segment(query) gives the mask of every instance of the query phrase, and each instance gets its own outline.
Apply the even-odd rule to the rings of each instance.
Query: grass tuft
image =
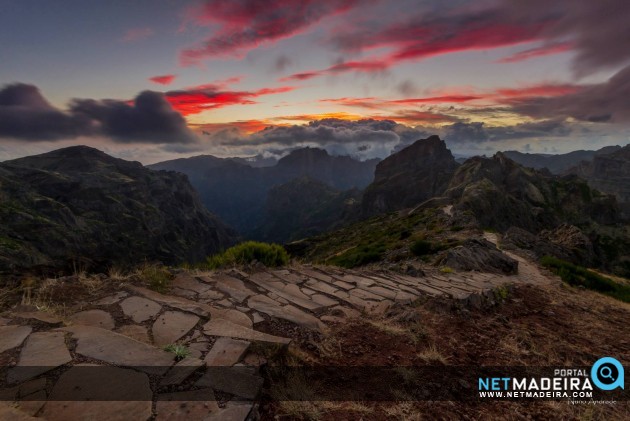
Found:
[[[171,283],[173,279],[173,276],[167,268],[161,265],[159,265],[146,263],[138,269],[137,274],[143,282],[144,282],[152,289],[161,293],[167,292],[170,288]]]
[[[164,351],[172,353],[175,355],[175,361],[179,361],[191,355],[191,353],[189,349],[185,346],[180,344],[169,344],[164,347]]]

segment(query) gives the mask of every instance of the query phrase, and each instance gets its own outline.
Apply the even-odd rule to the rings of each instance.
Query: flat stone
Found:
[[[81,312],[72,315],[69,319],[69,321],[75,324],[100,327],[101,328],[110,330],[114,328],[115,324],[114,320],[110,314],[102,310],[89,310]]]
[[[8,325],[11,321],[12,320],[2,317],[0,317],[0,326],[4,326]]]
[[[158,303],[145,298],[133,296],[126,299],[120,303],[120,305],[125,315],[132,318],[137,323],[141,323],[152,318],[160,311],[161,307]]]
[[[206,291],[205,292],[198,295],[198,299],[202,301],[215,301],[223,299],[225,295],[221,293],[211,289],[210,289]]]
[[[243,339],[251,341],[256,341],[283,344],[289,344],[292,339],[279,337],[250,329],[223,319],[213,319],[204,325],[204,333],[213,336],[230,337]]]
[[[253,318],[253,323],[255,324],[260,323],[265,321],[265,320],[259,313],[255,312],[252,314]]]
[[[258,273],[257,276],[253,276],[249,278],[255,284],[269,292],[268,296],[275,300],[283,302],[286,304],[291,303],[306,309],[313,311],[319,310],[321,306],[315,302],[311,301],[309,296],[301,292],[300,288],[296,285],[290,284],[285,284],[276,280],[272,276],[270,280],[265,279],[269,274]],[[287,300],[285,303],[282,299]]]
[[[193,299],[197,298],[197,294],[195,292],[188,290],[180,288],[175,287],[170,290],[169,293],[173,295],[189,299]]]
[[[128,293],[124,292],[125,291],[121,291],[109,296],[105,297],[99,300],[94,303],[96,305],[103,306],[112,305],[117,303],[124,298],[128,297]]]
[[[162,346],[174,343],[185,335],[197,324],[200,319],[198,316],[191,314],[181,312],[167,311],[160,316],[154,323],[152,327],[152,331],[154,343],[159,346]]]
[[[312,279],[306,282],[306,284],[312,289],[326,294],[333,295],[337,295],[338,289],[335,288],[329,284],[325,283],[325,282],[313,280]]]
[[[191,354],[190,357],[200,359],[203,353],[207,351],[209,347],[209,343],[207,342],[196,342],[189,345],[188,344],[188,348]]]
[[[9,371],[7,378],[7,383],[19,383],[25,381],[69,362],[73,360],[66,346],[63,332],[37,332],[31,334],[26,341],[24,346],[21,350],[19,360],[16,366]]]
[[[232,367],[208,367],[205,374],[194,385],[201,387],[209,387],[215,390],[232,394],[245,399],[255,399],[261,389],[263,382],[263,378],[249,373],[245,369],[241,369]]]
[[[15,348],[21,345],[29,334],[31,333],[32,329],[30,326],[22,326],[12,325],[10,326],[0,326],[0,353],[10,349]]]
[[[266,296],[262,295],[257,295],[252,297],[248,301],[249,307],[274,317],[290,321],[313,330],[321,330],[322,326],[318,319],[315,317],[306,313],[291,305],[280,306],[277,302]]]
[[[33,380],[24,383],[19,386],[19,392],[18,396],[21,398],[25,397],[45,389],[47,384],[47,379],[43,377]]]
[[[347,291],[352,289],[355,288],[355,285],[339,280],[337,280],[332,283],[333,285],[345,290],[347,290]]]
[[[61,376],[53,388],[49,401],[45,405],[41,415],[43,419],[51,421],[85,420],[104,421],[145,420],[152,416],[152,394],[148,376],[134,370],[108,366],[94,366],[82,365],[72,367]]]
[[[305,287],[303,287],[299,289],[305,294],[310,296],[316,293],[316,291],[310,289]]]
[[[12,314],[14,318],[31,319],[37,320],[44,323],[52,325],[60,325],[63,321],[58,317],[49,313],[40,311],[35,311],[31,312],[17,312]]]
[[[160,386],[179,385],[198,369],[205,366],[205,362],[197,358],[190,357],[186,357],[173,366],[167,373],[160,383]]]
[[[253,408],[253,404],[239,404],[222,409],[215,414],[211,414],[205,421],[245,421]]]
[[[333,278],[330,276],[314,270],[306,268],[299,268],[298,271],[303,274],[311,278],[312,278],[325,282],[332,282]]]
[[[172,286],[174,287],[192,291],[195,293],[200,294],[210,289],[210,286],[199,281],[192,276],[186,273],[181,273],[176,276],[172,282]]]
[[[115,331],[120,334],[128,337],[134,340],[145,343],[150,344],[152,343],[148,334],[147,330],[144,326],[138,325],[123,325]]]
[[[333,314],[342,314],[347,318],[357,318],[361,316],[361,314],[359,311],[349,308],[341,306],[337,306],[332,308]]]
[[[150,299],[171,307],[196,314],[202,317],[208,317],[225,319],[237,324],[250,328],[253,326],[251,319],[246,315],[238,311],[231,309],[221,309],[202,303],[200,303],[182,298],[164,295],[145,288],[133,286],[127,286],[127,288]]]
[[[239,362],[239,361],[249,346],[251,342],[224,337],[222,337],[217,339],[215,343],[204,359],[208,367],[217,366],[231,366]]]
[[[285,269],[281,269],[283,270],[277,270],[271,271],[272,274],[280,279],[293,284],[298,284],[304,281],[304,277]]]
[[[13,406],[8,402],[0,402],[0,420],[23,421],[41,421],[41,418],[36,418],[18,409]]]
[[[61,329],[65,331],[71,332],[78,342],[75,352],[81,355],[121,366],[129,366],[150,374],[163,375],[173,363],[173,355],[149,345],[110,331],[90,326],[74,326]]]
[[[28,400],[21,401],[17,404],[19,409],[28,415],[35,416],[39,412],[46,402],[47,395],[45,390],[41,390],[28,397]]]
[[[233,306],[232,302],[227,299],[222,299],[224,300],[219,301],[214,304],[219,305],[223,307],[232,308]]]
[[[364,290],[358,288],[353,290],[349,291],[349,294],[362,299],[365,300],[380,301],[385,299],[385,297],[380,296]]]
[[[328,307],[340,304],[336,301],[324,295],[320,294],[315,294],[311,296],[311,299],[315,302],[325,307]]]
[[[185,420],[205,420],[221,412],[216,401],[213,390],[209,388],[189,391],[161,394],[157,395],[156,410],[156,421]]]
[[[223,274],[219,274],[212,277],[216,280],[215,288],[225,294],[230,296],[239,302],[243,302],[245,300],[250,296],[255,294],[255,292],[246,287],[244,283],[239,279]]]
[[[342,276],[342,281],[346,282],[347,283],[353,283],[357,285],[358,286],[369,287],[375,284],[375,282],[373,279],[359,276],[357,276],[350,274],[346,274]]]

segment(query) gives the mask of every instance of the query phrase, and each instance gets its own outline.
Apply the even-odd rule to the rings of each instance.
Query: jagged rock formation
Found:
[[[562,154],[551,154],[523,153],[516,151],[507,151],[503,152],[504,155],[523,166],[540,170],[544,168],[548,169],[552,174],[563,174],[571,168],[579,164],[583,161],[590,161],[599,156],[604,155],[618,151],[622,147],[618,146],[609,146],[596,150],[580,150]]]
[[[463,245],[444,251],[438,258],[438,264],[446,266],[457,270],[466,271],[474,271],[510,274],[514,274],[518,272],[518,262],[497,249],[495,245],[484,239],[473,239],[465,241]]]
[[[265,167],[252,167],[242,160],[230,158],[222,159],[211,156],[202,156],[185,159],[181,159],[154,164],[150,168],[178,171],[186,174],[199,194],[204,205],[245,236],[256,238],[259,228],[263,221],[264,209],[267,202],[267,195],[271,188],[301,177],[307,176],[314,180],[325,183],[336,190],[363,189],[372,181],[377,160],[361,161],[345,156],[331,156],[325,150],[314,148],[303,148],[292,152],[278,161],[276,165]]]
[[[441,195],[446,189],[453,174],[458,166],[450,151],[439,137],[434,135],[426,139],[422,139],[383,160],[376,166],[374,182],[368,186],[364,194],[362,205],[364,214],[369,215],[411,207],[433,197]]]
[[[333,188],[328,185],[305,176],[291,181],[285,184],[273,187],[268,194],[263,222],[253,236],[266,241],[282,242],[291,241],[318,234],[331,229],[355,219],[361,195],[359,191],[355,189],[342,192]]]
[[[592,189],[582,180],[573,176],[561,177],[551,176],[535,170],[522,167],[501,153],[497,153],[493,158],[474,157],[465,162],[452,177],[446,194],[454,202],[454,212],[473,214],[482,227],[504,231],[513,226],[525,229],[531,232],[554,228],[564,222],[576,225],[583,225],[594,221],[603,224],[615,223],[619,217],[617,204],[614,197],[602,194]]]
[[[20,268],[46,267],[63,268],[75,261],[82,266],[109,266],[119,263],[137,263],[146,260],[157,260],[171,264],[196,261],[234,242],[234,234],[204,208],[185,176],[172,172],[151,171],[139,163],[113,158],[98,150],[83,146],[77,146],[58,150],[48,153],[0,163],[0,270],[5,271]]]

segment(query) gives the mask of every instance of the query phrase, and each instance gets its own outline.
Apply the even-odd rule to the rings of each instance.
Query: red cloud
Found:
[[[176,77],[176,75],[169,74],[169,75],[156,76],[149,78],[150,81],[154,83],[164,85],[168,85],[172,83]]]
[[[221,26],[212,36],[197,46],[183,50],[180,55],[180,60],[183,65],[194,65],[206,58],[217,56],[236,55],[246,52],[262,44],[274,42],[303,32],[323,18],[345,12],[357,4],[359,0],[270,0],[266,1],[252,0],[206,0],[202,6],[188,13],[191,21],[199,25],[205,25],[209,23],[217,23]]]
[[[199,130],[203,133],[206,134],[217,131],[235,128],[245,133],[255,133],[271,125],[267,120],[240,120],[236,121],[223,123],[210,123],[191,125],[192,128]]]
[[[189,88],[185,90],[171,91],[165,93],[165,97],[175,110],[184,115],[191,115],[200,113],[207,110],[219,108],[232,105],[247,105],[256,103],[253,99],[261,96],[289,92],[295,88],[286,86],[275,88],[265,88],[254,91],[224,91],[218,90],[216,84],[211,84]]]
[[[562,53],[571,50],[573,47],[573,43],[567,42],[560,43],[556,43],[539,47],[528,49],[498,60],[501,63],[511,63],[525,61],[533,58]]]

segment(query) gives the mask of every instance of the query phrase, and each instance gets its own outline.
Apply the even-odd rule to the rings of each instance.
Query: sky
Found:
[[[148,164],[164,160],[203,154],[222,156],[280,156],[297,147],[312,146],[362,159],[383,158],[418,139],[438,133],[457,156],[489,155],[501,149],[546,154],[630,144],[630,3],[626,0],[396,0],[190,0],[114,0],[102,1],[66,0],[0,0],[0,161],[79,144],[94,146],[115,156]]]

